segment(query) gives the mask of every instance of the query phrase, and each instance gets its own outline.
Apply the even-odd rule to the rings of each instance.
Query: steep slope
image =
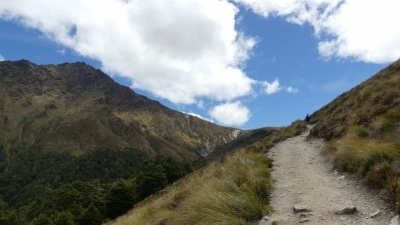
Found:
[[[340,137],[344,135],[351,127],[357,126],[361,126],[368,129],[368,134],[372,136],[381,136],[383,132],[390,131],[393,135],[397,134],[399,125],[398,122],[400,119],[400,60],[395,62],[372,77],[349,91],[344,93],[328,104],[316,112],[311,117],[311,122],[317,125],[311,132],[313,136],[329,139]]]
[[[262,128],[251,130],[242,131],[240,136],[239,136],[234,140],[226,144],[221,146],[214,151],[210,153],[207,157],[208,160],[211,161],[224,158],[227,154],[231,153],[239,149],[244,148],[258,142],[264,138],[267,137],[280,130],[282,130],[282,128],[274,128],[264,127],[266,128]],[[269,145],[264,145],[269,148]]]
[[[235,139],[238,132],[234,129],[218,126],[195,117],[174,111],[163,106],[159,103],[137,94],[130,89],[119,85],[103,73],[83,63],[38,66],[27,61],[2,61],[0,66],[0,144],[7,150],[34,146],[47,151],[67,152],[76,155],[81,155],[97,149],[108,149],[121,150],[127,148],[134,148],[149,156],[164,155],[176,158],[193,160],[199,158],[199,153],[206,154],[213,151],[215,147]]]
[[[119,85],[102,72],[82,63],[67,63],[59,65],[36,65],[28,61],[0,61],[0,211],[29,204],[44,193],[43,199],[48,199],[45,192],[50,188],[56,188],[77,181],[87,182],[91,185],[107,184],[139,175],[150,159],[162,157],[172,164],[168,167],[171,171],[160,167],[160,173],[151,175],[161,175],[165,183],[154,185],[159,188],[174,180],[165,178],[166,174],[177,178],[192,170],[194,164],[217,147],[235,139],[241,133],[236,129],[218,126],[204,120],[169,109],[157,102],[137,94],[129,88]],[[147,182],[152,183],[142,175],[139,191],[146,189]],[[134,200],[139,201],[145,194],[135,194]]]
[[[392,202],[399,206],[400,200],[400,151],[399,153],[400,142],[400,61],[396,61],[389,66],[358,86],[343,94],[311,116],[311,122],[316,125],[311,131],[311,136],[317,137],[321,137],[329,141],[326,147],[326,151],[332,159],[334,164],[337,169],[352,173],[364,178],[371,187],[380,188],[388,194]]]

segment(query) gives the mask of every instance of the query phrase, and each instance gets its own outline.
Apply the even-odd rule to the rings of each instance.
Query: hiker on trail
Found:
[[[309,123],[310,119],[309,114],[307,114],[305,118],[306,123]]]

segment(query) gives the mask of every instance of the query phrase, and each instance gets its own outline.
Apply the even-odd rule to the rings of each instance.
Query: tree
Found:
[[[50,218],[45,214],[40,214],[40,215],[32,220],[31,224],[34,225],[51,225],[53,224]]]
[[[99,209],[97,208],[92,204],[82,213],[82,214],[79,220],[79,225],[97,225],[102,223],[103,217],[101,214]]]
[[[73,215],[70,212],[66,211],[62,211],[64,212],[60,212],[56,217],[53,224],[56,225],[74,225],[77,223],[75,223]]]
[[[134,180],[121,180],[110,185],[110,189],[108,193],[107,192],[106,202],[107,214],[109,218],[114,218],[126,212],[133,207],[134,203],[136,203],[137,199],[135,193],[136,186],[135,185]]]
[[[153,162],[149,162],[151,163],[147,163],[140,173],[137,176],[137,189],[138,197],[141,199],[146,197],[162,189],[168,184],[168,180],[166,175],[162,166]]]

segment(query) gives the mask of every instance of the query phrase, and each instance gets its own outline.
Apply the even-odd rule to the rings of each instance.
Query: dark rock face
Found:
[[[217,147],[233,140],[237,137],[238,131],[232,128],[218,126],[198,118],[169,109],[157,102],[137,94],[127,87],[122,86],[116,83],[104,73],[83,63],[66,63],[58,65],[37,65],[25,60],[19,61],[6,61],[0,62],[0,144],[8,151],[18,148],[35,146],[46,151],[66,152],[75,155],[82,155],[100,148],[105,149],[121,150],[127,148],[134,148],[150,156],[162,155],[180,159],[194,160],[201,157],[199,153],[209,154]]]

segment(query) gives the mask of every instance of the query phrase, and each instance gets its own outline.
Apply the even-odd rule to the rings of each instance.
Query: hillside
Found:
[[[324,138],[328,140],[341,137],[353,128],[357,126],[365,128],[369,137],[378,137],[387,134],[397,135],[400,118],[400,61],[397,61],[392,64],[361,84],[344,93],[322,108],[314,113],[311,117],[311,122],[316,124],[315,128],[311,131],[313,136]]]
[[[221,160],[212,162],[201,169],[186,176],[165,189],[149,197],[135,205],[135,207],[126,214],[105,224],[112,225],[131,225],[154,224],[176,225],[193,224],[203,225],[214,224],[257,224],[256,221],[272,211],[270,202],[273,185],[270,173],[272,162],[265,153],[274,145],[286,139],[300,134],[306,130],[306,125],[301,121],[297,121],[288,127],[271,129],[267,128],[248,133],[254,138],[248,141],[240,141],[240,148],[228,155]]]
[[[311,117],[311,122],[316,125],[311,131],[311,137],[319,137],[329,140],[325,151],[332,158],[333,162],[337,169],[354,174],[365,179],[367,184],[372,187],[383,189],[390,197],[393,205],[400,203],[400,187],[398,181],[400,177],[400,151],[399,153],[400,142],[400,60],[395,62],[358,86],[343,94],[316,112]]]
[[[127,148],[134,148],[148,156],[164,155],[176,158],[193,160],[199,158],[199,154],[205,155],[213,151],[215,147],[235,139],[238,132],[234,129],[218,126],[195,117],[166,108],[159,103],[137,94],[130,89],[117,84],[109,77],[103,73],[83,63],[69,63],[58,65],[49,65],[41,66],[25,61],[12,62],[3,60],[0,64],[0,125],[0,144],[7,150],[18,148],[25,148],[34,146],[47,151],[67,152],[74,155],[81,155],[100,148],[105,149],[121,150]]]
[[[47,220],[49,225],[58,220],[65,221],[65,216],[81,224],[97,224],[105,218],[112,218],[124,212],[145,197],[173,182],[204,164],[204,157],[213,152],[217,148],[237,138],[242,131],[231,128],[219,126],[192,116],[169,109],[157,102],[137,94],[129,88],[119,85],[101,71],[82,63],[66,63],[58,65],[37,65],[25,60],[20,61],[0,61],[0,224],[34,224],[38,221]]]

